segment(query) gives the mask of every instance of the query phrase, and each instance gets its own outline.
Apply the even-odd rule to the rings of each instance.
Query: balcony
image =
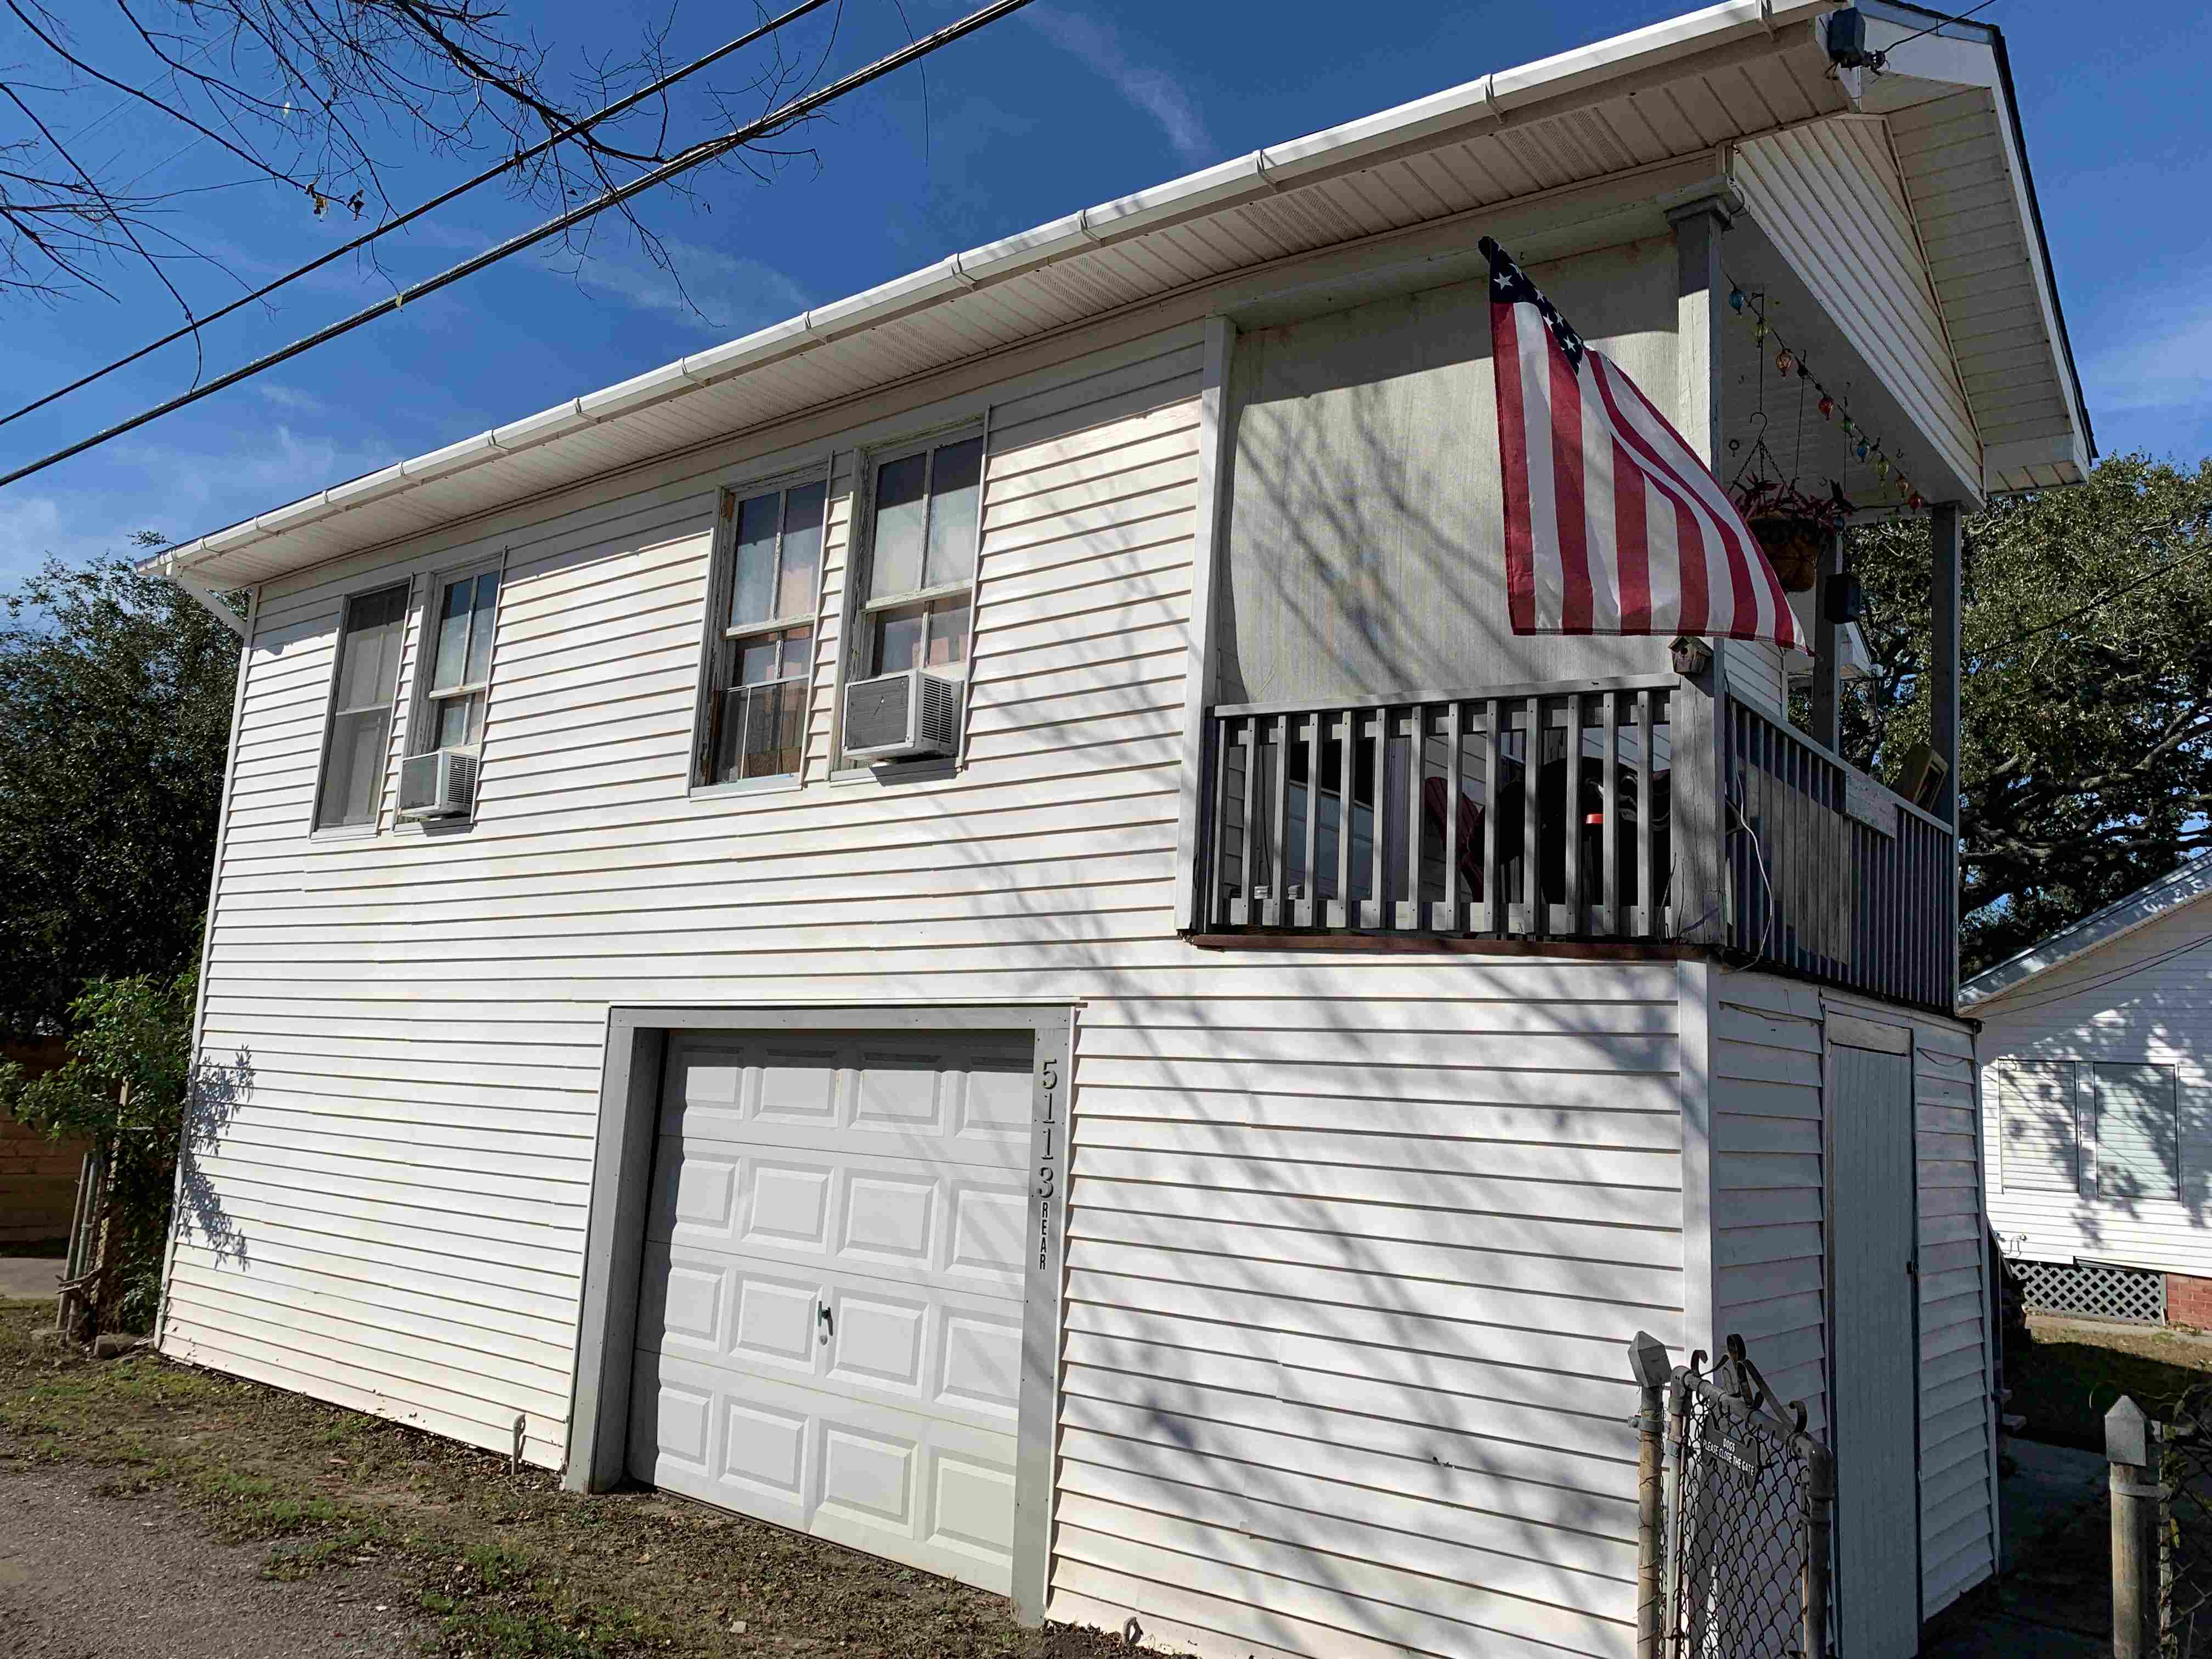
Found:
[[[1322,940],[1332,935],[1401,941],[1485,939],[1712,948],[1726,960],[1772,966],[1891,1000],[1948,1009],[1954,989],[1951,830],[1848,766],[1837,755],[1746,702],[1670,675],[1374,698],[1326,706],[1239,705],[1208,712],[1197,931],[1231,944]]]

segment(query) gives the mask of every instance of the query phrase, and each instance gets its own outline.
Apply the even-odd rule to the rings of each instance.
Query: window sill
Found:
[[[956,776],[961,767],[957,758],[945,757],[890,762],[877,766],[847,766],[832,772],[830,781],[833,785],[848,786],[874,783],[879,787],[945,780]]]
[[[380,823],[357,824],[312,829],[309,836],[311,842],[339,842],[376,839],[381,833]]]
[[[738,796],[794,792],[803,787],[803,775],[787,774],[764,777],[731,781],[708,785],[692,785],[688,791],[688,798],[696,800],[708,800]]]

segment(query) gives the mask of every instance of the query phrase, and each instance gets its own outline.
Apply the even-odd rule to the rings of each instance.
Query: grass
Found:
[[[2103,1414],[2124,1394],[2152,1413],[2186,1389],[2212,1382],[2212,1339],[2152,1328],[2036,1316],[2029,1319],[2027,1338],[2008,1334],[2004,1356],[2004,1380],[2012,1397],[2005,1410],[2026,1417],[2025,1438],[2100,1452],[2104,1449]]]
[[[1079,1659],[1123,1650],[1105,1637],[1060,1628],[1036,1632],[1015,1626],[1005,1600],[761,1522],[644,1492],[584,1496],[562,1491],[555,1475],[374,1418],[148,1355],[98,1363],[38,1344],[33,1333],[52,1318],[46,1303],[0,1303],[0,1464],[93,1468],[113,1495],[164,1494],[183,1502],[219,1540],[265,1544],[264,1575],[300,1581],[356,1561],[380,1560],[398,1569],[436,1627],[441,1651],[473,1659],[625,1659],[631,1655],[941,1656],[943,1659]]]

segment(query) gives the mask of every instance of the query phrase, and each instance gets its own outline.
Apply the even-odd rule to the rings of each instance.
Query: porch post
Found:
[[[1816,742],[1839,752],[1842,625],[1830,619],[1830,603],[1832,586],[1843,570],[1844,535],[1840,531],[1831,536],[1822,552],[1814,603],[1814,664],[1811,693],[1812,736]]]
[[[1934,809],[1934,814],[1955,828],[1958,823],[1957,794],[1960,755],[1960,505],[1955,501],[1934,504],[1930,513],[1932,567],[1931,593],[1931,747],[1948,768]]]
[[[1724,943],[1730,919],[1723,854],[1723,747],[1729,641],[1714,641],[1711,668],[1694,679],[1685,677],[1670,699],[1673,876],[1669,899],[1672,936],[1692,943]],[[1720,238],[1732,222],[1734,204],[1721,196],[1709,195],[1680,203],[1667,212],[1676,238],[1678,258],[1677,380],[1679,430],[1710,466],[1720,450],[1722,418],[1718,356],[1727,285],[1720,261]]]

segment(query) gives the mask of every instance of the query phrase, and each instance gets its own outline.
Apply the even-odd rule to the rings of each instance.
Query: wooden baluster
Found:
[[[1532,695],[1525,699],[1527,722],[1522,752],[1523,846],[1521,918],[1516,931],[1531,937],[1545,930],[1547,920],[1541,881],[1540,822],[1541,816],[1540,782],[1543,745],[1543,707],[1540,696]]]
[[[1630,912],[1629,931],[1640,937],[1661,937],[1665,930],[1665,919],[1654,886],[1653,832],[1655,786],[1653,698],[1650,690],[1640,690],[1635,694],[1638,741],[1638,789],[1639,805],[1636,839],[1637,902]],[[1670,787],[1676,780],[1670,768]],[[1673,730],[1670,703],[1669,731]],[[1670,825],[1673,818],[1670,801]]]
[[[1305,718],[1305,886],[1298,907],[1298,927],[1321,927],[1321,715],[1315,712]]]
[[[1618,829],[1625,792],[1621,787],[1618,738],[1619,693],[1609,691],[1601,694],[1603,739],[1602,781],[1602,817],[1597,931],[1610,937],[1620,932],[1620,899],[1618,859]],[[1639,798],[1637,812],[1640,820],[1650,812],[1650,802]]]
[[[1387,710],[1367,711],[1362,717],[1363,742],[1370,737],[1373,744],[1370,793],[1370,865],[1369,896],[1361,908],[1362,927],[1379,929],[1387,926],[1387,884],[1385,871],[1388,726]]]
[[[1281,927],[1285,915],[1289,871],[1285,859],[1289,762],[1289,716],[1279,714],[1273,720],[1273,764],[1271,814],[1268,828],[1269,855],[1268,895],[1265,908],[1266,926]]]
[[[1342,714],[1343,727],[1340,745],[1339,826],[1337,838],[1338,872],[1337,896],[1332,906],[1330,926],[1345,931],[1357,927],[1358,915],[1352,883],[1352,852],[1353,837],[1356,736],[1358,715],[1349,709]]]
[[[1406,890],[1395,910],[1396,926],[1405,931],[1420,931],[1424,922],[1422,896],[1422,850],[1425,813],[1423,790],[1427,706],[1413,705],[1407,712],[1406,878]]]
[[[1580,936],[1586,931],[1581,859],[1584,816],[1580,793],[1584,700],[1582,693],[1571,693],[1566,699],[1567,720],[1564,803],[1565,931],[1571,936]]]
[[[1499,702],[1495,698],[1485,701],[1482,715],[1485,745],[1485,811],[1482,839],[1482,896],[1480,899],[1480,932],[1492,935],[1503,933],[1504,913],[1499,887],[1498,809],[1502,787],[1503,770]]]
[[[1463,931],[1465,897],[1459,855],[1463,780],[1462,743],[1462,703],[1455,700],[1445,706],[1449,744],[1444,783],[1447,793],[1446,813],[1443,828],[1443,902],[1432,924],[1438,931],[1456,933]]]
[[[1243,757],[1242,807],[1242,872],[1241,895],[1232,918],[1239,926],[1256,926],[1259,915],[1257,897],[1261,862],[1257,841],[1258,716],[1245,716],[1239,720],[1239,738]]]

